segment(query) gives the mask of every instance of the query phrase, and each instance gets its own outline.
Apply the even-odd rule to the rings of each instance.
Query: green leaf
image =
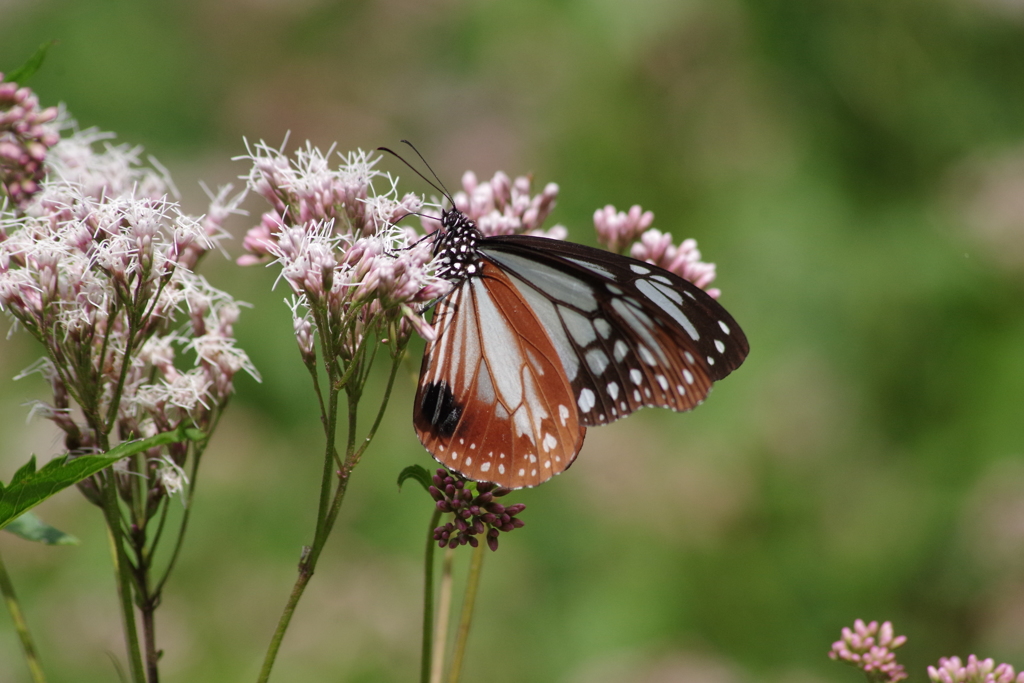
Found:
[[[432,479],[430,474],[426,469],[419,465],[411,465],[402,470],[398,478],[398,484],[400,491],[403,484],[406,480],[411,478],[417,480],[426,491],[432,484]]]
[[[20,67],[13,70],[5,75],[5,81],[24,85],[29,78],[36,73],[43,63],[46,54],[50,47],[57,43],[55,39],[42,44],[32,56]]]
[[[57,457],[36,472],[34,457],[16,473],[6,488],[0,487],[0,529],[25,512],[62,490],[100,471],[123,458],[154,447],[183,441],[187,439],[195,441],[207,438],[203,432],[182,426],[173,431],[162,433],[147,439],[123,443],[112,449],[107,454],[75,457]]]
[[[26,512],[9,523],[3,530],[10,532],[26,540],[39,542],[48,545],[77,545],[81,542],[76,537],[61,531],[45,523],[32,512]]]

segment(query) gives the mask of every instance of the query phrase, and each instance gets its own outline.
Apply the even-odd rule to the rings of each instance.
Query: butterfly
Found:
[[[587,427],[608,424],[648,405],[688,412],[702,402],[714,383],[739,368],[750,348],[736,320],[714,299],[689,281],[649,263],[575,243],[527,235],[484,236],[445,191],[453,208],[443,209],[433,248],[439,276],[451,282],[454,288],[436,304],[432,323],[437,337],[426,344],[414,405],[414,427],[422,444],[440,463],[472,480],[492,482],[510,489],[535,486],[568,469],[582,447]]]

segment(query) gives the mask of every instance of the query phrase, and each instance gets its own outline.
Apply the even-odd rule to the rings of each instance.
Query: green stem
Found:
[[[162,595],[162,590],[172,571],[180,554],[191,513],[197,479],[199,462],[205,449],[206,443],[197,444],[193,453],[191,476],[186,502],[172,553],[167,565],[153,592],[153,596],[159,601]],[[157,538],[153,539],[150,553],[155,555]],[[216,421],[209,431],[211,434],[216,425]],[[165,504],[170,505],[170,500]]]
[[[121,515],[117,497],[116,475],[111,467],[106,469],[106,476],[103,484],[104,508],[118,584],[118,594],[121,605],[126,644],[133,682],[142,683],[146,681],[136,625],[132,595],[132,578],[128,558],[124,548],[121,526]]]
[[[421,665],[421,683],[429,683],[431,667],[431,650],[433,642],[433,606],[434,587],[433,574],[435,549],[437,545],[434,535],[434,531],[440,523],[441,510],[435,506],[428,529],[425,555],[424,574],[424,597],[423,630]]]
[[[46,680],[31,636],[15,593],[13,584],[3,562],[0,557],[0,589],[10,613],[20,640],[33,683],[45,683]]]
[[[449,683],[458,683],[466,648],[480,577],[484,552],[486,547],[485,543],[480,543],[474,550],[472,557],[458,632],[449,679]]]
[[[299,564],[299,574],[271,640],[258,679],[258,683],[266,683],[269,679],[279,649],[298,603],[315,569],[318,558],[333,525],[333,519],[337,514],[346,489],[348,477],[344,475],[335,493],[334,500],[329,500],[333,481],[338,401],[339,391],[332,380],[329,391],[329,404],[327,412],[325,428],[327,439],[316,528],[314,535],[313,546],[305,548]]]
[[[279,649],[298,603],[315,570],[317,562],[336,521],[354,468],[377,431],[388,402],[402,357],[403,345],[396,351],[390,376],[376,419],[360,447],[356,449],[356,433],[359,401],[365,377],[361,377],[354,387],[347,382],[353,375],[352,368],[362,362],[363,345],[358,349],[348,367],[339,376],[336,364],[331,361],[330,349],[323,334],[319,334],[328,376],[328,399],[326,411],[321,410],[326,434],[326,445],[316,528],[312,545],[305,548],[299,563],[299,574],[271,640],[257,683],[267,683]],[[335,465],[338,459],[336,447],[339,394],[344,388],[348,397],[348,428],[346,438],[346,456],[339,470],[337,488],[333,487]],[[318,321],[318,327],[325,330],[323,321]],[[313,385],[319,389],[315,375]]]
[[[405,344],[401,344],[398,348],[395,355],[392,360],[392,365],[388,380],[380,407],[373,423],[363,443],[355,454],[354,458],[356,464],[374,437],[382,421],[399,370],[401,366],[401,362],[404,354]]]
[[[332,386],[329,395],[328,421],[327,428],[327,446],[325,450],[317,522],[312,549],[308,560],[309,564],[315,565],[329,532],[327,524],[331,503],[331,494],[334,478],[334,472],[335,444],[337,432],[337,419],[339,391]],[[350,405],[350,412],[355,409]]]
[[[444,666],[444,657],[448,632],[452,594],[453,572],[454,549],[450,547],[445,551],[439,594],[439,607],[436,627],[434,631],[437,635],[433,647],[433,660],[430,678],[430,683],[441,683]]]
[[[306,563],[305,556],[299,566],[299,576],[279,621],[278,626],[274,633],[269,647],[258,679],[259,683],[266,683],[269,679],[277,653],[296,607],[312,575],[312,570]],[[308,547],[303,551],[309,551]]]

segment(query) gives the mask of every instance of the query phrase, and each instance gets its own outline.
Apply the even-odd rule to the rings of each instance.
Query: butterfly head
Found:
[[[477,248],[479,241],[483,238],[474,221],[457,208],[442,209],[441,228],[436,234],[434,246],[434,256],[439,260],[441,265],[437,274],[444,279],[457,283],[478,274],[480,266],[480,256]]]

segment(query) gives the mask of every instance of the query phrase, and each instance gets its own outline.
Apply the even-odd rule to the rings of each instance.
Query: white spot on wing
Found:
[[[491,381],[490,373],[485,367],[481,367],[477,375],[476,386],[476,395],[478,400],[489,405],[495,403],[495,395],[493,385]]]
[[[499,463],[498,468],[498,470],[500,474],[504,474],[505,472],[505,467],[504,465]]]
[[[602,374],[609,364],[609,360],[606,354],[600,348],[595,348],[586,352],[585,357],[588,366],[593,374],[598,375]]]
[[[482,472],[486,472],[490,470],[491,464],[490,462],[485,462],[481,465],[480,469]]]
[[[663,363],[667,365],[669,361],[664,355],[657,341],[650,331],[654,323],[652,319],[640,309],[639,304],[623,298],[612,299],[611,305],[613,309],[634,332],[660,356]]]
[[[553,449],[558,445],[558,441],[556,437],[550,434],[546,434],[542,443],[543,447],[547,452]]]
[[[621,340],[617,340],[614,345],[613,353],[616,361],[619,362],[627,355],[629,350],[628,346],[625,342]]]
[[[694,378],[692,374],[689,370],[684,369],[683,373],[686,383],[692,385],[694,382]]]
[[[495,262],[505,270],[510,271],[521,279],[530,283],[556,300],[564,301],[582,310],[593,311],[597,309],[598,303],[592,290],[577,278],[567,278],[563,272],[535,260],[497,250],[486,249],[487,257]]]
[[[530,424],[530,416],[526,405],[522,405],[516,409],[512,416],[515,427],[515,436],[519,436],[525,435],[533,442],[533,431]]]
[[[633,368],[635,369],[631,369],[629,375],[632,382],[637,385],[641,384],[643,380],[643,374],[640,370]]]
[[[593,408],[596,403],[596,398],[592,390],[588,388],[584,388],[580,393],[578,400],[578,404],[582,412],[588,412]]]
[[[656,365],[656,360],[650,350],[646,346],[641,344],[638,348],[639,353],[642,359],[646,364],[651,365]]]
[[[718,324],[725,334],[730,334],[730,328],[722,321],[718,321]]]
[[[618,397],[619,391],[619,387],[617,383],[612,382],[607,385],[606,389],[613,401]]]
[[[630,270],[636,274],[643,275],[647,274],[651,272],[650,268],[645,267],[638,264],[630,264]]]
[[[568,257],[566,257],[567,260],[577,264],[589,271],[597,273],[609,278],[614,278],[614,274],[600,265],[579,259]]]
[[[486,345],[484,352],[487,358],[500,359],[504,362],[489,365],[495,385],[504,405],[519,406],[523,399],[523,383],[518,370],[524,363],[519,351],[519,345],[511,328],[488,293],[482,281],[478,281],[473,284],[474,298],[481,328],[486,331],[487,335],[479,335],[484,341]]]
[[[693,340],[699,340],[699,334],[694,325],[678,306],[667,298],[657,286],[645,280],[637,280],[636,285],[637,289],[647,296],[652,302],[664,311],[683,328]]]
[[[607,339],[611,335],[612,327],[605,318],[597,318],[593,320],[593,325],[599,334],[603,339]]]
[[[714,342],[715,346],[719,353],[724,353],[725,349],[725,345],[721,340],[715,339]]]
[[[576,311],[560,305],[557,308],[560,315],[573,340],[581,347],[585,347],[595,340],[597,336],[594,328],[589,319]]]
[[[658,383],[664,391],[668,391],[668,383],[665,377],[660,374],[656,376]]]
[[[562,426],[565,426],[568,418],[570,414],[568,408],[564,405],[559,404],[558,408],[559,416]]]
[[[518,278],[510,276],[510,280],[529,305],[550,336],[567,377],[571,381],[575,379],[578,373],[579,363],[576,353],[563,326],[554,304],[536,290]]]
[[[676,303],[682,306],[683,298],[679,291],[670,286],[664,286],[657,283],[653,283],[653,286],[666,296]],[[669,282],[667,278],[663,278],[658,282]],[[658,279],[658,276],[654,276],[654,279]]]

